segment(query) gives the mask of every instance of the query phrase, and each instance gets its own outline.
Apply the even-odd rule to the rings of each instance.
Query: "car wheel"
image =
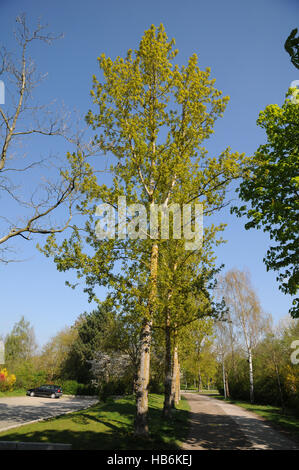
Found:
[[[33,397],[35,396],[34,392],[30,392],[30,396]]]
[[[53,392],[51,395],[51,398],[56,398],[56,396]]]

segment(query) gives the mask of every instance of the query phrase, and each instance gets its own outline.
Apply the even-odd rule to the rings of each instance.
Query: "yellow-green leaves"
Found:
[[[99,74],[94,75],[92,93],[93,107],[86,116],[87,122],[95,132],[94,139],[102,153],[113,155],[110,184],[100,179],[90,166],[86,166],[87,177],[80,183],[85,199],[78,208],[79,214],[87,218],[84,230],[77,230],[69,240],[59,246],[51,239],[47,248],[52,254],[56,252],[56,262],[60,269],[75,269],[80,277],[84,277],[89,287],[88,294],[99,284],[108,286],[116,304],[134,311],[137,303],[140,311],[145,312],[149,297],[150,262],[149,257],[155,240],[148,235],[146,239],[134,240],[126,239],[98,240],[95,235],[96,220],[92,219],[96,204],[103,202],[115,208],[119,196],[125,196],[128,204],[135,203],[142,204],[147,211],[152,204],[169,206],[174,203],[181,206],[201,202],[205,217],[222,207],[228,184],[242,174],[247,161],[244,155],[227,148],[219,155],[208,156],[203,142],[212,134],[215,120],[223,114],[228,100],[216,87],[210,69],[201,70],[197,55],[192,54],[186,65],[178,65],[174,39],[169,41],[163,26],[152,26],[144,33],[137,50],[130,49],[125,56],[113,59],[102,53],[98,58]],[[225,225],[209,226],[205,223],[203,249],[194,255],[193,265],[199,262],[214,270],[216,240]],[[191,280],[197,282],[197,268],[187,264],[189,272],[182,272],[181,282],[186,286]],[[182,245],[174,255],[178,256],[184,248],[184,239]],[[188,300],[190,307],[196,296],[192,294]],[[158,260],[158,277],[162,271]],[[174,244],[167,247],[172,251]]]

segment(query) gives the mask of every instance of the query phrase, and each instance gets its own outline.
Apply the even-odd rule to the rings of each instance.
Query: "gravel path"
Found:
[[[9,429],[33,422],[71,412],[86,408],[96,403],[98,399],[94,397],[82,398],[84,397],[72,397],[64,396],[58,399],[54,399],[48,398],[23,396],[25,397],[10,397],[0,398],[0,433]]]
[[[209,396],[201,395],[194,393],[183,393],[183,395],[188,401],[191,407],[190,426],[189,436],[181,448],[188,450],[254,450],[258,449],[267,450],[299,450],[299,445],[291,440],[283,434],[274,429],[261,417],[240,407],[220,401]]]

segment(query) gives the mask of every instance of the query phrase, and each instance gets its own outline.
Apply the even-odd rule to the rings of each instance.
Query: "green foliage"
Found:
[[[243,180],[238,191],[241,199],[250,204],[251,208],[244,206],[238,208],[234,206],[233,211],[239,216],[247,215],[250,221],[245,224],[245,229],[256,228],[261,228],[270,234],[270,238],[275,242],[269,249],[264,260],[267,268],[279,272],[277,279],[280,284],[279,288],[286,294],[295,295],[298,289],[299,280],[298,261],[298,214],[299,204],[298,195],[299,181],[298,177],[299,157],[298,137],[299,119],[299,106],[287,98],[282,107],[275,105],[269,105],[259,114],[258,125],[267,131],[267,143],[259,147],[254,157],[254,163],[249,176]],[[290,311],[293,317],[299,317],[298,298],[293,301],[294,306]]]
[[[60,243],[54,235],[49,237],[42,251],[48,256],[53,256],[58,269],[62,271],[74,268],[79,279],[84,278],[89,299],[97,300],[95,290],[100,285],[109,288],[109,299],[113,305],[124,309],[130,323],[148,316],[148,301],[151,290],[150,258],[151,248],[157,241],[151,238],[130,240],[116,239],[98,240],[95,233],[95,201],[104,202],[115,208],[119,196],[126,196],[127,203],[142,203],[148,212],[152,203],[161,204],[202,202],[205,216],[220,208],[224,201],[226,189],[230,182],[242,174],[247,160],[243,154],[226,149],[217,157],[209,158],[201,143],[212,134],[215,121],[224,112],[228,99],[214,86],[215,80],[210,77],[210,69],[200,70],[195,53],[189,60],[187,65],[180,68],[172,62],[177,54],[174,48],[174,40],[169,41],[162,25],[145,30],[137,51],[128,51],[126,58],[117,57],[114,61],[103,54],[98,59],[102,82],[94,75],[92,95],[96,111],[89,110],[86,120],[95,132],[94,141],[103,152],[113,156],[111,171],[113,179],[112,186],[100,185],[95,178],[81,188],[86,200],[77,208],[81,214],[87,217],[84,233],[75,228],[70,238]],[[205,227],[205,242],[208,248],[210,259],[214,239],[225,225]]]
[[[112,380],[108,382],[103,384],[98,391],[100,400],[105,401],[109,398],[117,396],[129,395],[131,394],[133,389],[132,385],[132,381],[130,377],[126,377],[116,380]]]
[[[115,319],[111,309],[104,305],[89,313],[85,313],[79,317],[75,325],[77,335],[61,367],[61,376],[67,379],[73,379],[85,384],[89,383],[92,377],[90,371],[90,361],[94,358],[94,354],[99,350],[108,350],[112,348],[115,343],[113,340],[114,333]]]
[[[5,341],[5,356],[7,364],[11,367],[14,367],[15,364],[18,364],[22,361],[27,361],[31,359],[34,353],[37,346],[36,346],[34,330],[30,323],[25,320],[24,316],[22,316],[19,322],[15,323],[11,332],[11,333],[6,336]]]
[[[149,392],[152,393],[159,394],[163,394],[164,390],[164,384],[162,380],[159,381],[157,377],[152,379],[151,379],[149,383]]]
[[[13,369],[17,379],[16,381],[15,388],[26,389],[36,387],[41,385],[47,382],[47,372],[39,369],[36,365],[29,361],[25,361],[17,364]]]
[[[291,58],[291,61],[296,68],[299,69],[299,37],[296,38],[296,33],[297,35],[298,29],[296,28],[291,31],[291,32],[286,41],[284,46],[286,51],[287,51]]]
[[[194,385],[194,383],[202,388],[208,388],[215,378],[216,374],[217,364],[215,353],[212,348],[214,338],[213,319],[208,317],[193,322],[182,329],[179,336],[180,352],[180,364],[185,384],[189,387]]]
[[[178,52],[174,48],[175,40],[169,40],[162,24],[158,27],[152,26],[144,32],[137,50],[129,50],[124,58],[118,56],[114,61],[103,53],[98,59],[100,78],[93,76],[92,97],[95,110],[89,110],[86,120],[94,132],[94,144],[104,153],[111,157],[112,184],[100,184],[92,173],[80,187],[82,198],[76,210],[81,217],[80,229],[74,226],[70,237],[62,241],[52,233],[42,251],[47,256],[52,256],[59,271],[75,270],[79,279],[85,282],[84,289],[90,299],[99,302],[97,288],[102,285],[108,292],[105,304],[117,309],[127,328],[139,333],[143,329],[143,343],[139,350],[143,358],[139,363],[137,386],[140,399],[137,404],[141,409],[137,414],[138,418],[146,416],[149,369],[145,364],[149,360],[152,325],[161,325],[165,318],[165,310],[171,311],[173,323],[182,324],[213,313],[207,287],[211,271],[214,267],[214,247],[220,242],[217,238],[226,225],[205,225],[203,248],[192,245],[189,257],[183,247],[187,239],[184,232],[178,243],[171,230],[169,238],[162,236],[161,226],[152,235],[148,221],[150,210],[155,205],[168,209],[172,203],[179,205],[201,203],[206,217],[223,207],[229,183],[244,174],[249,158],[226,147],[219,155],[209,157],[202,143],[212,135],[216,119],[222,116],[229,98],[216,88],[209,68],[200,70],[197,54],[193,54],[185,65],[179,67],[174,60]],[[103,203],[116,210],[116,237],[108,236],[100,240],[95,229],[98,203]],[[127,214],[126,220],[131,230],[131,237],[125,237],[121,234],[118,201],[124,195],[127,205],[134,203],[141,204],[147,215],[146,227],[141,231],[138,217]],[[85,348],[79,331],[79,339],[73,357],[78,380],[85,381],[90,378],[81,376],[82,367],[90,358],[90,350]],[[172,260],[167,259],[163,270],[162,259],[172,252],[181,258],[175,279],[171,278]],[[181,234],[186,224],[180,220]],[[173,305],[165,305],[167,298]],[[146,432],[143,418],[141,427]]]
[[[90,384],[81,384],[74,380],[60,380],[59,383],[63,391],[63,394],[72,395],[96,395],[98,394],[98,390],[97,388]]]
[[[291,355],[293,351],[291,345],[294,340],[298,339],[299,331],[299,324],[298,320],[293,320],[293,322],[285,327],[281,327],[275,334],[269,332],[256,346],[253,353],[254,387],[254,395],[256,403],[267,405],[280,406],[285,410],[288,408],[293,409],[299,416],[299,375],[298,364],[293,364],[291,360]],[[233,362],[231,357],[226,357],[226,365],[228,372],[228,378],[230,398],[249,401],[249,389],[248,362],[242,351],[239,350],[234,352]],[[220,393],[223,393],[222,368],[222,364],[219,364],[217,379],[217,387]]]
[[[47,381],[52,382],[57,377],[61,377],[63,368],[66,360],[69,356],[70,352],[77,337],[77,333],[76,328],[72,327],[68,327],[60,331],[43,347],[42,351],[37,360],[39,368],[47,373]]]

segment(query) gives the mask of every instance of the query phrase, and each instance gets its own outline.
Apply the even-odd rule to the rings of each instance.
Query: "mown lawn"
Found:
[[[26,394],[26,390],[24,389],[20,389],[18,390],[9,391],[1,392],[0,390],[0,398],[3,397],[7,397],[24,396]]]
[[[177,409],[173,413],[172,419],[168,422],[164,421],[161,416],[163,405],[163,396],[152,394],[149,398],[149,413],[150,439],[136,438],[133,433],[135,406],[135,401],[133,396],[114,399],[110,399],[105,403],[100,403],[88,409],[29,425],[25,425],[0,434],[0,440],[6,440],[28,442],[47,442],[72,444],[72,450],[157,450],[178,449],[181,441],[186,437],[188,430],[188,417],[189,404],[183,397]]]

